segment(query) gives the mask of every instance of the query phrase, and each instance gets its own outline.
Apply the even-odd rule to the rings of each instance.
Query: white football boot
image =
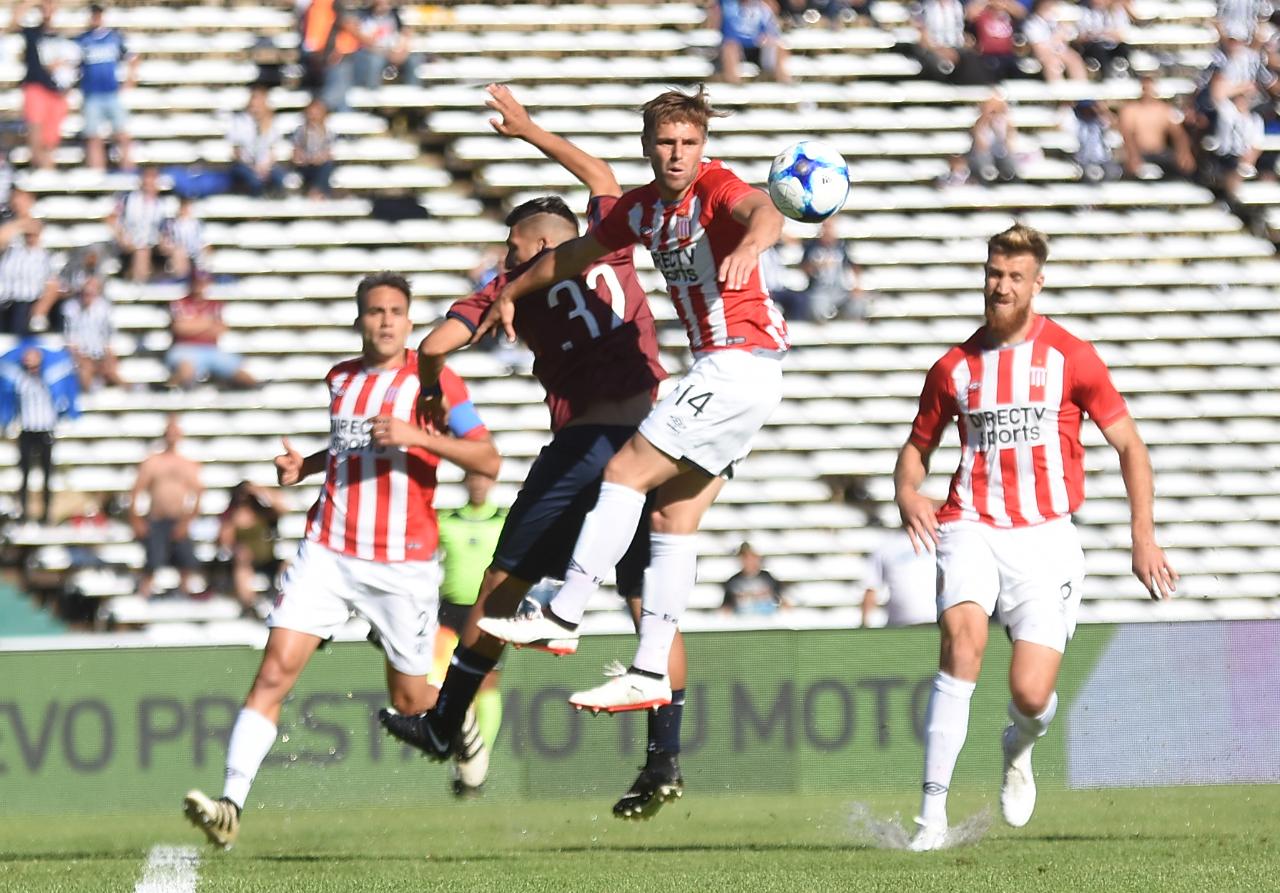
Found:
[[[1036,789],[1031,760],[1033,744],[1028,744],[1018,753],[1013,752],[1018,737],[1016,727],[1011,724],[1004,731],[1002,737],[1002,749],[1004,757],[1004,768],[1000,799],[1003,818],[1011,827],[1021,827],[1027,824],[1035,808]]]
[[[918,817],[914,820],[918,828],[908,844],[908,850],[915,852],[925,852],[943,849],[947,846],[948,826],[945,821],[927,822],[923,819]]]
[[[594,688],[573,694],[568,700],[571,705],[580,710],[590,710],[594,713],[605,712],[611,713],[655,708],[671,704],[672,692],[668,679],[664,677],[660,679],[629,671],[619,663],[615,662],[605,669],[608,681]]]
[[[201,830],[210,842],[225,849],[230,849],[238,836],[240,815],[240,811],[235,804],[225,798],[214,800],[198,790],[193,789],[186,794],[183,805],[184,812],[191,823]]]
[[[578,646],[579,634],[578,629],[571,629],[545,616],[540,609],[508,618],[483,617],[477,624],[480,630],[502,641],[518,647],[528,646],[559,655],[575,654]]]

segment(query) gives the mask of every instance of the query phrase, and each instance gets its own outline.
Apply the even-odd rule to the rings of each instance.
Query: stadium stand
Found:
[[[1153,606],[1129,572],[1127,518],[1122,483],[1110,451],[1090,451],[1090,500],[1078,518],[1090,566],[1083,621],[1280,617],[1280,260],[1280,195],[1274,182],[1245,183],[1239,200],[1266,224],[1252,229],[1208,188],[1185,181],[1084,183],[1061,122],[1070,102],[1134,98],[1137,81],[1007,82],[1003,89],[1022,139],[1020,183],[935,189],[950,156],[966,152],[976,107],[992,90],[915,80],[920,64],[893,49],[912,39],[907,5],[883,0],[872,8],[876,26],[789,31],[794,86],[748,81],[712,87],[713,101],[736,114],[715,123],[711,152],[757,183],[777,150],[802,136],[827,139],[849,159],[854,187],[837,229],[852,247],[874,302],[867,320],[793,324],[785,402],[705,523],[694,626],[738,623],[714,613],[744,537],[762,552],[796,606],[778,622],[798,626],[856,625],[866,556],[895,518],[891,474],[927,365],[975,327],[985,238],[1019,218],[1051,235],[1053,258],[1040,307],[1097,344],[1142,426],[1157,469],[1157,520],[1183,581],[1177,602]],[[57,443],[54,493],[124,496],[170,411],[183,413],[188,454],[202,461],[207,492],[194,533],[202,560],[214,558],[213,536],[230,488],[242,480],[273,481],[271,459],[283,434],[307,452],[324,444],[327,414],[318,380],[335,360],[353,352],[351,293],[361,272],[386,268],[409,273],[419,296],[413,316],[422,327],[469,290],[469,272],[506,237],[501,212],[531,195],[553,190],[583,208],[586,198],[562,170],[489,131],[480,85],[498,79],[510,82],[543,123],[611,162],[625,188],[650,179],[638,152],[636,107],[665,86],[709,78],[718,35],[705,29],[700,4],[655,3],[439,4],[406,8],[415,51],[427,54],[420,85],[349,91],[351,110],[330,116],[338,141],[335,201],[219,195],[198,200],[230,330],[222,345],[243,355],[261,390],[166,392],[167,302],[181,296],[180,284],[109,281],[123,378],[139,386],[84,394],[82,418],[65,424]],[[210,6],[173,2],[111,9],[109,19],[143,58],[139,86],[127,94],[136,159],[168,167],[229,162],[225,118],[243,107],[255,69],[247,54],[262,36],[284,51],[297,47],[290,2]],[[133,593],[142,551],[122,521],[91,529],[8,524],[2,553],[48,601],[99,627],[141,628],[158,641],[257,634],[230,598],[141,600]],[[106,240],[113,195],[133,187],[134,175],[84,170],[75,91],[54,170],[27,170],[25,149],[13,151],[17,184],[36,193],[48,246],[60,252]],[[496,354],[471,351],[452,363],[468,380],[506,458],[496,499],[508,502],[546,435],[538,388]],[[1139,1],[1133,69],[1158,74],[1161,97],[1185,97],[1214,49],[1213,4],[1199,0]],[[674,372],[688,360],[660,279],[643,253],[636,257],[661,322],[665,366]],[[0,36],[0,118],[19,116],[20,38]],[[315,488],[291,489],[277,552],[288,558]],[[282,133],[296,127],[307,93],[281,87],[270,94]],[[16,447],[0,441],[0,494],[17,489]],[[422,219],[384,219],[380,198],[416,199]],[[603,594],[589,623],[613,629],[629,624]],[[463,502],[457,470],[443,467],[440,505]],[[54,22],[70,34],[83,24],[85,11],[71,3]],[[935,460],[939,469],[955,465],[954,437]],[[73,559],[86,546],[98,557],[88,568]],[[798,263],[798,247],[787,245],[782,259]]]

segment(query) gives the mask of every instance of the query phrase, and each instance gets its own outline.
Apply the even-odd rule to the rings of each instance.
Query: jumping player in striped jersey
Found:
[[[1005,760],[1000,803],[1005,821],[1017,828],[1029,822],[1037,797],[1030,759],[1033,745],[1045,733],[1057,709],[1056,682],[1066,645],[1074,631],[1084,575],[1084,557],[1071,517],[1085,499],[1081,419],[1087,413],[1117,453],[1131,512],[1132,568],[1153,599],[1170,598],[1178,577],[1154,538],[1153,477],[1148,451],[1105,365],[1092,346],[1034,311],[1031,303],[1043,286],[1048,244],[1042,233],[1020,224],[990,239],[985,270],[985,324],[964,343],[951,349],[929,370],[909,439],[900,452],[895,473],[897,501],[905,527],[917,549],[936,549],[941,657],[926,715],[924,795],[911,848],[920,852],[947,846],[946,798],[953,770],[967,733],[969,709],[987,640],[989,615],[996,615],[1012,639],[1009,719],[1001,740]],[[962,455],[945,504],[935,515],[933,503],[918,491],[944,428],[956,418]]]
[[[260,668],[229,738],[224,793],[217,801],[194,789],[184,799],[185,814],[213,843],[229,848],[238,834],[240,817],[254,776],[275,741],[280,708],[316,648],[356,615],[367,621],[386,656],[388,689],[395,708],[414,714],[432,707],[437,693],[426,681],[432,662],[440,573],[435,557],[438,533],[433,501],[439,462],[444,458],[468,471],[495,476],[501,461],[460,377],[445,369],[439,384],[451,403],[446,431],[438,429],[421,410],[415,354],[408,350],[410,287],[403,275],[380,273],[364,277],[356,291],[356,326],[364,342],[361,357],[336,364],[325,378],[330,397],[330,438],[328,448],[304,457],[284,441],[285,452],[274,460],[280,485],[292,485],[317,472],[325,473],[321,493],[308,516],[305,537],[281,583],[281,592],[267,621],[270,631]],[[453,753],[483,778],[487,757],[472,721]]]
[[[779,238],[783,219],[767,198],[717,162],[703,159],[710,119],[716,115],[702,90],[694,95],[669,90],[643,106],[642,146],[654,173],[654,182],[624,194],[598,227],[544,255],[520,276],[505,285],[477,330],[477,336],[500,324],[510,339],[516,308],[557,281],[576,276],[606,254],[638,243],[649,250],[687,332],[695,363],[608,464],[597,502],[583,524],[562,589],[542,615],[482,619],[478,627],[494,637],[518,644],[550,639],[574,639],[588,601],[612,565],[623,555],[646,508],[645,493],[658,489],[651,517],[651,559],[645,577],[639,646],[630,668],[596,688],[573,695],[569,702],[582,709],[613,711],[661,706],[672,698],[667,669],[673,637],[696,580],[696,529],[735,465],[781,399],[781,361],[789,346],[785,323],[760,279],[760,254]]]
[[[389,732],[437,759],[448,756],[448,746],[484,678],[493,668],[506,645],[478,628],[482,616],[507,616],[516,610],[526,592],[543,577],[563,578],[584,517],[597,498],[604,468],[652,408],[658,383],[666,376],[659,362],[655,322],[634,267],[634,251],[629,245],[521,303],[514,328],[536,356],[533,372],[545,389],[553,438],[535,460],[511,509],[433,709],[420,717],[386,713],[381,717]],[[457,302],[419,346],[420,372],[424,388],[432,388],[448,353],[465,347],[502,287],[529,267],[541,253],[579,235],[577,217],[559,197],[542,197],[522,203],[508,215],[506,271],[477,293]],[[678,763],[685,683],[684,645],[677,635],[667,665],[672,684],[671,701],[649,713],[646,763],[630,790],[613,806],[614,815],[625,819],[650,818],[666,801],[680,796],[684,787]],[[621,190],[609,165],[535,123],[506,86],[490,85],[488,106],[501,115],[491,121],[501,135],[526,141],[576,176],[589,190],[589,228],[597,227],[618,201]],[[649,559],[649,528],[642,523],[616,568],[618,589],[639,624],[644,571]],[[561,654],[576,650],[576,638],[529,643]]]

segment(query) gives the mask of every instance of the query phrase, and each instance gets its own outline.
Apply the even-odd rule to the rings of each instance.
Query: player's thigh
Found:
[[[323,640],[332,638],[348,621],[351,613],[346,597],[354,582],[346,567],[346,556],[304,539],[299,545],[296,556],[282,576],[278,595],[267,620],[268,627],[286,629],[311,635]]]
[[[404,675],[426,677],[431,669],[439,600],[440,568],[437,561],[377,562],[348,558],[347,563],[352,583],[347,599],[351,610],[369,622],[383,650],[389,665]]]
[[[985,525],[969,521],[952,521],[939,526],[936,549],[937,607],[939,619],[949,608],[967,602],[976,603],[988,617],[995,611],[1000,591],[1000,577],[999,566],[988,541]]]
[[[780,402],[782,395],[782,363],[775,357],[734,350],[725,350],[699,357],[686,373],[653,409],[640,426],[640,433],[648,443],[671,459],[713,475],[731,476],[734,464],[748,454],[753,440]],[[655,481],[643,489],[648,489],[662,481]]]
[[[492,566],[528,581],[535,581],[545,576],[562,577],[586,513],[595,505],[604,468],[635,430],[624,426],[578,426],[564,429],[539,453],[508,515],[496,546]]]
[[[999,616],[1014,642],[1024,641],[1041,645],[1062,653],[1075,631],[1084,578],[1084,557],[1076,530],[1068,519],[1059,519],[1032,527],[996,532],[994,552],[1000,567],[1001,585]]]
[[[709,476],[703,471],[690,469],[664,484],[658,489],[651,520],[653,533],[690,534],[696,532],[703,516],[723,489],[725,478],[718,476]]]

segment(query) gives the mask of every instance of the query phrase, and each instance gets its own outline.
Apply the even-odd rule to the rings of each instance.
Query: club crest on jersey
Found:
[[[1031,366],[1029,376],[1030,385],[1034,387],[1046,387],[1048,375],[1047,370],[1044,366]]]
[[[677,216],[674,221],[676,238],[680,240],[686,240],[691,237],[692,229],[692,219],[687,216]]]
[[[394,403],[398,394],[399,389],[400,389],[398,385],[393,385],[387,390],[383,399],[385,403]]]

